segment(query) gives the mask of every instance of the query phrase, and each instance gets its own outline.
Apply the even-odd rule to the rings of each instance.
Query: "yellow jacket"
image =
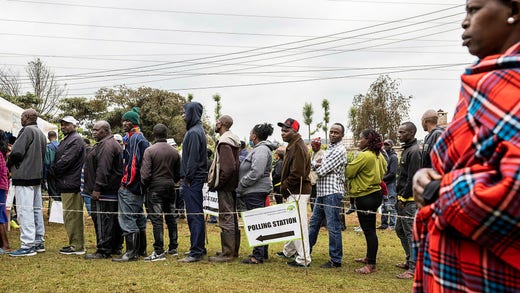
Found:
[[[381,182],[387,168],[387,162],[381,153],[377,156],[372,151],[365,149],[351,162],[347,164],[346,171],[346,177],[349,181],[349,197],[360,197],[365,196],[381,189]]]

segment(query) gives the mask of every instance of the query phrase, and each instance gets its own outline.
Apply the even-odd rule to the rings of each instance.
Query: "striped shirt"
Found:
[[[317,192],[317,197],[327,196],[326,195],[339,193],[343,194],[344,192],[346,157],[346,149],[341,141],[333,144],[330,144],[323,157],[321,166],[316,169],[318,177],[316,188]]]

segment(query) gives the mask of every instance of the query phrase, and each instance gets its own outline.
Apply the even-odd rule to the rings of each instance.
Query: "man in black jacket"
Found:
[[[123,171],[122,150],[119,144],[112,135],[109,123],[105,121],[99,121],[94,124],[92,131],[93,136],[97,143],[92,148],[88,154],[85,162],[84,173],[84,193],[91,196],[91,213],[96,233],[97,248],[95,253],[85,255],[85,259],[101,259],[110,258],[112,254],[118,254],[122,243],[122,232],[118,220],[118,200],[117,195]]]
[[[411,122],[405,122],[399,126],[397,136],[402,145],[403,150],[399,164],[398,170],[396,187],[398,198],[396,207],[398,218],[397,216],[395,231],[400,240],[406,255],[406,262],[398,264],[396,266],[407,270],[403,273],[396,276],[400,279],[410,279],[414,277],[415,261],[412,248],[413,224],[417,208],[414,199],[412,189],[412,181],[413,177],[420,167],[421,163],[421,153],[415,136],[417,129],[415,125]]]
[[[58,191],[61,193],[63,205],[63,217],[65,226],[69,240],[69,245],[60,249],[60,254],[75,255],[85,254],[84,241],[83,199],[79,193],[81,182],[81,174],[85,156],[85,149],[82,137],[77,133],[76,128],[78,121],[71,116],[65,116],[60,120],[62,132],[65,136],[58,147],[55,158],[55,162],[49,172],[49,176],[55,178]]]
[[[433,147],[443,132],[445,130],[437,125],[438,121],[438,114],[435,110],[431,109],[425,112],[422,117],[421,121],[423,130],[429,133],[425,136],[422,153],[421,168],[432,168],[431,157],[430,159],[430,154],[433,148]]]

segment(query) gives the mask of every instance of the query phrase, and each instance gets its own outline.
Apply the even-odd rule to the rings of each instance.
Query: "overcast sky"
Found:
[[[41,58],[67,86],[69,96],[92,97],[99,88],[124,84],[134,88],[145,86],[173,91],[185,96],[190,93],[203,105],[213,121],[215,104],[212,96],[218,93],[222,98],[222,113],[231,115],[236,120],[232,130],[242,138],[247,138],[254,124],[265,122],[276,123],[290,116],[303,124],[302,111],[305,102],[312,103],[315,113],[313,126],[323,118],[322,99],[328,99],[330,103],[331,123],[340,122],[347,126],[347,114],[354,95],[366,93],[370,85],[381,74],[387,74],[401,83],[400,92],[406,96],[413,95],[410,118],[420,129],[420,117],[427,108],[442,109],[452,116],[458,96],[460,74],[467,65],[475,60],[461,45],[461,22],[464,15],[464,1],[437,0],[325,1],[320,0],[272,1],[197,1],[90,1],[60,0],[10,1],[0,0],[0,66],[12,69],[26,82],[25,64],[37,57]],[[274,139],[281,141],[279,128],[275,127]],[[308,131],[303,126],[300,132],[306,139]],[[420,131],[417,137],[422,138],[425,133]],[[322,132],[312,137],[326,135]]]

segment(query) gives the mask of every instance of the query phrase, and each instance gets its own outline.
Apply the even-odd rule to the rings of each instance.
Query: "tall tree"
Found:
[[[389,138],[395,141],[397,137],[396,133],[399,126],[408,116],[412,96],[405,96],[399,92],[399,82],[386,75],[380,75],[376,81],[371,84],[367,93],[354,96],[353,104],[349,111],[349,127],[353,133],[355,141],[358,138],[362,130],[370,128],[380,133],[385,139]]]
[[[321,125],[321,127],[325,134],[325,142],[327,145],[328,141],[328,124],[330,121],[330,112],[329,110],[330,106],[329,102],[327,99],[323,99],[322,104],[323,105],[321,105],[324,111],[324,116],[323,121]]]
[[[215,120],[222,116],[221,111],[222,107],[221,103],[221,99],[220,95],[216,94],[214,96],[213,94],[213,99],[216,103],[215,110]]]
[[[28,63],[26,70],[35,95],[39,102],[37,109],[40,114],[46,116],[51,116],[57,112],[57,105],[60,99],[65,96],[66,87],[59,84],[50,68],[38,58],[37,59]]]
[[[188,102],[192,102],[194,97],[192,93],[188,93],[187,100]]]
[[[13,97],[17,97],[20,95],[21,89],[21,85],[20,83],[18,74],[9,69],[0,69],[0,93],[4,96]]]
[[[304,125],[305,123],[308,127],[308,139],[310,142],[311,138],[311,125],[313,121],[313,119],[312,117],[314,113],[313,106],[312,108],[312,103],[305,103],[303,109]]]

